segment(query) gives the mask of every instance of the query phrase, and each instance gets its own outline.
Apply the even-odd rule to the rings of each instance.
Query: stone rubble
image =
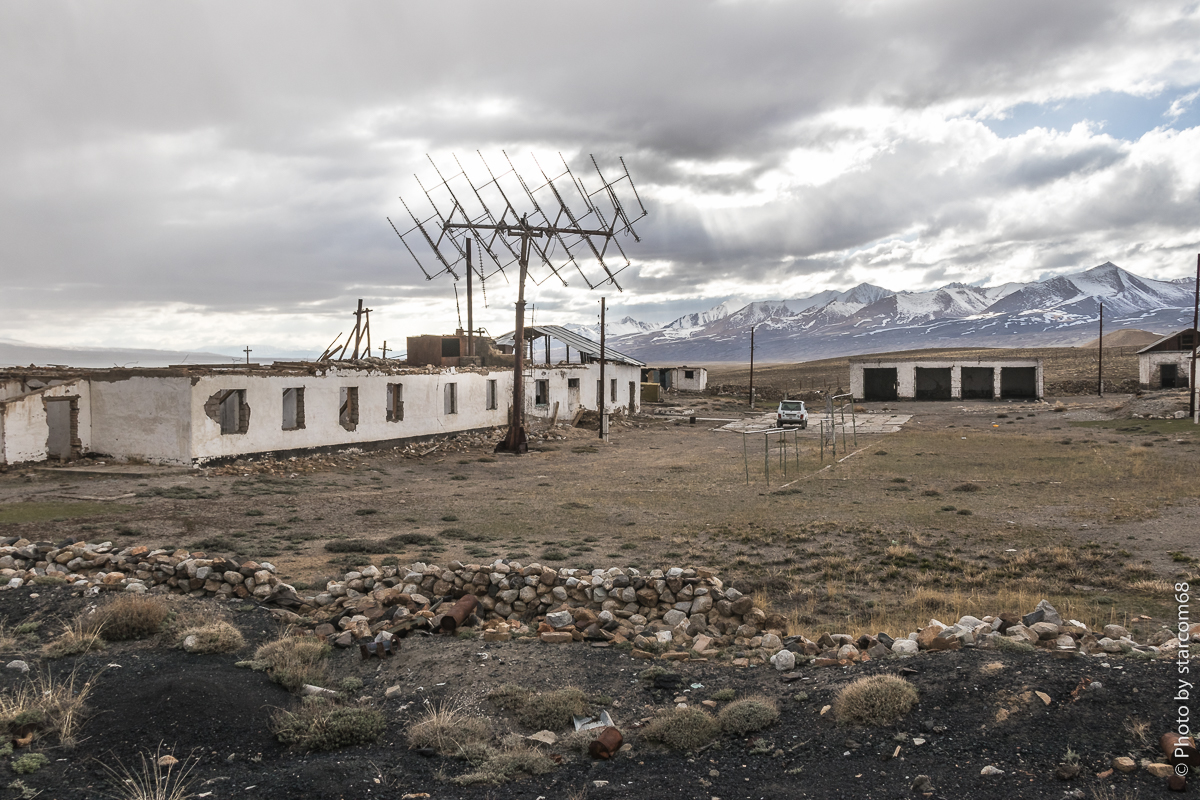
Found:
[[[714,569],[702,567],[656,569],[644,572],[632,567],[584,570],[498,560],[488,564],[451,562],[446,566],[422,564],[356,567],[317,591],[301,592],[279,579],[274,564],[195,552],[73,541],[56,544],[9,538],[0,541],[0,589],[16,589],[30,583],[61,582],[87,597],[111,591],[187,594],[191,596],[251,599],[273,606],[273,613],[283,622],[310,627],[343,648],[418,628],[439,629],[440,611],[468,593],[478,598],[476,612],[458,629],[477,627],[487,641],[505,641],[522,636],[555,644],[588,641],[603,647],[627,643],[634,657],[677,659],[731,658],[734,666],[769,665],[784,673],[802,665],[847,666],[880,658],[968,648],[1040,648],[1062,657],[1124,653],[1149,657],[1176,652],[1181,642],[1166,628],[1138,644],[1126,629],[1113,623],[1095,633],[1076,620],[1064,620],[1045,599],[1024,618],[1011,614],[978,618],[968,615],[949,625],[934,619],[918,631],[896,641],[885,633],[858,636],[824,633],[814,641],[800,635],[787,635],[787,618],[756,607],[751,598],[721,580]]]

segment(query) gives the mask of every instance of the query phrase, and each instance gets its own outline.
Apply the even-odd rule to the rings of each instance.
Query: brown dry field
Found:
[[[1173,409],[1186,402],[1183,391],[1144,396],[1069,397],[1060,402],[926,402],[889,404],[893,412],[913,415],[900,432],[862,437],[844,460],[821,459],[814,428],[798,434],[802,450],[784,480],[776,463],[769,484],[762,472],[762,436],[748,438],[750,482],[740,434],[649,414],[614,426],[610,442],[599,442],[594,431],[558,427],[525,456],[500,456],[479,445],[417,458],[390,451],[303,459],[264,474],[254,465],[193,472],[140,468],[142,476],[79,477],[55,468],[15,468],[0,476],[0,535],[53,541],[67,537],[196,549],[274,561],[302,589],[355,564],[391,562],[485,562],[499,557],[563,567],[717,566],[723,578],[790,615],[796,632],[908,632],[932,617],[1028,610],[1044,595],[1065,613],[1092,624],[1167,613],[1170,580],[1197,574],[1195,531],[1200,529],[1197,428],[1184,420],[1129,420],[1134,411]],[[743,417],[749,410],[729,398],[696,396],[690,409],[709,417]],[[866,404],[865,417],[880,411],[881,404]]]

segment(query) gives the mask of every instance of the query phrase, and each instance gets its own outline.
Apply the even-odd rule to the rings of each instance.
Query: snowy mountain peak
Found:
[[[664,328],[674,330],[686,330],[703,326],[725,318],[745,305],[745,302],[739,299],[730,299],[711,308],[706,311],[685,315],[667,324]]]

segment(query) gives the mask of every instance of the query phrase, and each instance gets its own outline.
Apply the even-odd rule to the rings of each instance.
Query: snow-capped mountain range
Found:
[[[754,326],[757,361],[792,361],[930,347],[1015,347],[1076,345],[1095,338],[1101,300],[1104,306],[1106,332],[1129,326],[1166,332],[1191,325],[1195,283],[1191,278],[1167,281],[1142,278],[1109,262],[1088,270],[1029,283],[1008,283],[993,287],[978,287],[955,283],[923,292],[894,291],[864,283],[842,292],[830,290],[797,299],[748,301],[730,300],[702,312],[687,314],[662,326],[627,318],[607,325],[608,342],[619,351],[655,364],[748,360],[750,329]],[[598,326],[567,326],[579,333],[598,340]]]

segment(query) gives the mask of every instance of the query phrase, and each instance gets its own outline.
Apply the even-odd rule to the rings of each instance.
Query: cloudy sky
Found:
[[[957,0],[650,2],[269,2],[73,2],[8,0],[0,5],[0,337],[44,344],[125,346],[315,354],[348,325],[356,298],[368,300],[375,342],[457,327],[453,279],[427,281],[386,222],[411,227],[399,199],[425,201],[418,185],[438,182],[426,154],[447,171],[456,153],[469,174],[510,154],[523,175],[564,156],[575,169],[592,153],[607,171],[623,156],[650,215],[636,227],[642,241],[621,240],[632,263],[618,278],[624,291],[546,280],[529,288],[539,322],[591,322],[606,295],[612,314],[660,322],[728,300],[796,297],[866,281],[897,290],[1035,279],[1111,261],[1149,278],[1192,275],[1200,236],[1200,3],[1149,0],[964,3]],[[513,284],[494,275],[475,320],[495,334],[512,328]]]

